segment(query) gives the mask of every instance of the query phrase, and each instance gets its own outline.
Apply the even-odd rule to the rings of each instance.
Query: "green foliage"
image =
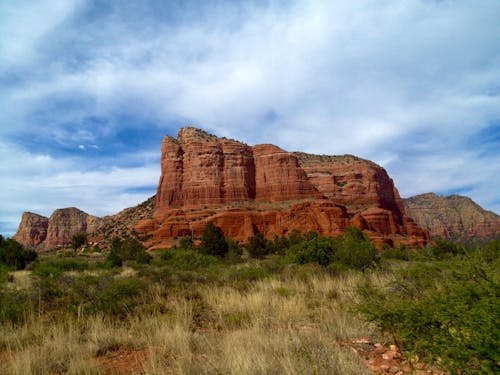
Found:
[[[315,262],[321,265],[325,266],[334,261],[336,248],[338,248],[339,241],[328,237],[314,237],[309,240],[305,240],[296,244],[291,246],[287,252],[287,258],[293,263],[303,264],[313,262]]]
[[[81,233],[77,233],[72,236],[71,241],[71,245],[75,252],[76,252],[76,250],[85,244],[86,244],[87,240],[87,234],[82,232]]]
[[[411,250],[405,246],[403,245],[402,245],[398,247],[392,247],[384,245],[381,255],[383,259],[391,259],[402,260],[406,261],[410,260],[411,254],[410,255]]]
[[[440,259],[448,258],[460,254],[464,254],[464,249],[458,244],[453,242],[440,240],[436,240],[434,245],[431,250],[434,257]]]
[[[142,253],[146,250],[142,243],[136,239],[132,237],[128,236],[123,239],[115,237],[112,241],[112,250],[116,251],[119,256],[124,260],[135,260],[138,255]]]
[[[362,232],[356,229],[359,233],[352,230],[348,230],[347,233],[342,240],[334,256],[335,263],[339,263],[348,267],[364,271],[376,262],[377,256],[376,248]]]
[[[120,255],[119,256],[119,251],[115,249],[112,249],[108,255],[105,262],[106,266],[113,268],[116,267],[122,267],[123,263],[123,261]]]
[[[180,239],[179,247],[183,249],[194,249],[194,244],[193,240],[191,236],[185,236]]]
[[[231,275],[231,279],[241,282],[245,282],[254,281],[265,278],[270,276],[271,274],[262,267],[247,266],[240,269]]]
[[[145,283],[136,277],[129,277],[131,278],[106,279],[98,285],[97,291],[93,299],[91,307],[99,311],[115,316],[123,316],[130,312],[133,308],[139,304],[139,296],[145,291],[146,287]]]
[[[196,270],[202,268],[206,268],[213,265],[220,263],[220,260],[216,257],[212,255],[203,254],[196,250],[191,250],[172,248],[174,249],[170,249],[158,250],[160,257],[164,262],[164,263],[177,269],[188,270]]]
[[[308,233],[299,241],[297,237],[289,242],[293,243],[286,252],[286,256],[289,262],[301,264],[312,262],[325,266],[332,265],[342,268],[351,268],[365,271],[364,270],[375,263],[377,259],[376,248],[362,232],[355,228],[346,228],[346,235],[338,238],[322,237],[313,232]]]
[[[139,263],[144,264],[148,264],[152,259],[151,255],[146,252],[146,248],[142,244],[142,243],[135,238],[129,236],[124,238],[120,238],[116,237],[112,239],[112,244],[110,252],[106,260],[106,265],[110,267],[121,267],[124,260],[134,260]]]
[[[232,238],[226,237],[226,242],[228,246],[228,253],[226,254],[226,258],[230,261],[238,262],[241,261],[241,257],[243,252],[242,249],[238,243],[234,240]]]
[[[65,272],[70,271],[82,271],[89,268],[88,263],[82,261],[78,261],[74,259],[59,259],[46,262],[39,262],[34,265],[33,270],[33,275],[44,277],[49,277],[56,278],[60,276]]]
[[[260,232],[250,238],[248,244],[246,248],[249,254],[253,258],[257,258],[261,259],[272,252],[272,245],[271,241],[267,240],[261,232]]]
[[[445,251],[447,261],[438,261],[429,259],[425,262],[412,262],[395,274],[395,280],[382,289],[377,289],[368,283],[359,291],[363,297],[359,309],[370,320],[376,322],[382,330],[391,333],[396,343],[409,355],[418,354],[421,358],[439,363],[453,373],[473,374],[486,373],[500,373],[500,292],[499,257],[486,259],[484,255],[489,252],[480,249],[466,256],[448,257],[456,251]],[[446,249],[450,247],[440,247]]]
[[[6,239],[0,236],[1,237],[0,244],[0,265],[4,265],[14,269],[20,270],[25,268],[27,264],[33,262],[37,258],[38,254],[33,250],[29,250],[25,249],[22,245],[13,239],[8,238]]]
[[[211,222],[208,222],[204,228],[202,234],[201,238],[200,251],[205,254],[214,256],[223,257],[227,254],[229,249],[227,244],[223,233],[221,229]]]

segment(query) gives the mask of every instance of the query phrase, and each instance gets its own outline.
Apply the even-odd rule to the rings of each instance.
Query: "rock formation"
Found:
[[[102,219],[88,214],[76,208],[70,208],[56,209],[49,218],[39,215],[27,212],[23,213],[22,219],[17,231],[13,238],[25,246],[32,247],[36,247],[41,250],[46,250],[57,246],[61,246],[69,244],[73,235],[79,233],[89,233],[95,231],[101,224]]]
[[[56,209],[49,218],[47,236],[43,244],[46,249],[70,243],[72,236],[78,233],[88,233],[92,232],[98,228],[101,222],[101,218],[90,215],[76,208],[72,207],[70,208]]]
[[[404,200],[404,204],[407,212],[422,228],[428,229],[432,237],[439,237],[443,239],[467,241],[475,239],[488,239],[500,235],[500,216],[490,211],[485,210],[469,198],[457,195],[445,196],[439,196],[433,193],[418,195]]]
[[[164,246],[176,238],[187,235],[199,235],[207,222],[212,221],[221,228],[227,236],[244,241],[258,232],[270,237],[274,235],[285,235],[295,229],[301,232],[311,230],[323,235],[335,236],[341,234],[345,226],[353,225],[366,232],[376,244],[396,245],[402,243],[421,246],[427,243],[429,236],[405,214],[405,210],[396,188],[384,169],[372,162],[351,156],[321,156],[302,153],[291,153],[273,145],[257,145],[252,147],[236,141],[216,137],[196,128],[188,127],[180,130],[177,139],[166,135],[162,144],[161,175],[156,198],[156,207],[152,218],[139,221],[134,228],[141,237],[152,237],[149,246]]]
[[[28,212],[24,212],[23,214],[17,231],[13,238],[14,239],[25,246],[32,247],[38,246],[41,243],[46,239],[49,220],[48,218],[34,213]]]
[[[237,141],[216,137],[196,128],[188,127],[180,130],[177,139],[166,135],[162,143],[161,174],[156,196],[140,205],[125,210],[115,215],[102,218],[91,216],[75,208],[56,210],[49,219],[25,214],[16,236],[23,244],[48,249],[55,246],[68,244],[74,233],[87,232],[91,240],[105,245],[114,236],[135,235],[151,248],[173,245],[179,237],[190,235],[199,236],[207,222],[212,221],[222,229],[226,235],[242,242],[259,232],[268,237],[286,235],[295,229],[300,232],[313,231],[326,236],[341,235],[345,226],[354,226],[364,231],[378,246],[406,244],[413,246],[424,246],[429,240],[429,235],[407,216],[397,190],[384,169],[372,162],[352,156],[323,156],[289,152],[270,144],[250,146]]]

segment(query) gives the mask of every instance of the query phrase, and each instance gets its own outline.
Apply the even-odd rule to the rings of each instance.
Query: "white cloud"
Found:
[[[161,128],[172,119],[186,119],[216,133],[250,143],[274,143],[286,149],[331,154],[351,153],[377,161],[386,166],[403,195],[468,188],[472,197],[498,212],[499,192],[490,187],[500,185],[498,154],[486,157],[466,141],[500,119],[500,4],[496,0],[447,2],[417,0],[376,2],[366,1],[298,1],[285,7],[281,4],[208,6],[184,23],[175,24],[153,14],[143,18],[145,3],[134,4],[134,13],[127,7],[112,7],[98,17],[82,21],[87,2],[15,2],[0,9],[6,21],[0,24],[0,42],[14,52],[0,64],[29,73],[29,77],[13,85],[5,84],[0,97],[2,133],[9,135],[34,128],[59,144],[78,150],[80,144],[88,152],[103,148],[98,137],[112,135],[123,124],[111,121],[98,129],[82,128],[81,123],[89,116],[111,117],[132,112],[138,120],[134,126],[147,132],[152,123]],[[109,170],[97,175],[85,170],[82,176],[73,172],[75,161],[50,159],[38,164],[59,165],[57,175],[48,174],[61,190],[67,184],[78,189],[90,208],[94,191],[88,186],[88,194],[75,181],[84,180],[110,190],[108,177],[132,187],[137,183],[122,177],[126,170],[111,170],[119,158],[141,166],[151,173],[159,155],[155,148],[141,154],[108,156]],[[30,181],[31,175],[27,171],[15,173],[20,181]],[[74,100],[78,105],[58,105],[60,98]],[[27,21],[35,26],[25,31]]]
[[[101,216],[115,213],[124,208],[138,204],[153,194],[159,178],[159,167],[156,163],[134,168],[119,168],[115,167],[103,170],[83,170],[80,160],[58,160],[46,155],[35,154],[18,149],[12,146],[0,143],[0,160],[15,160],[15,165],[0,163],[0,174],[9,178],[4,181],[0,191],[1,213],[1,221],[13,223],[7,228],[10,236],[20,220],[22,211],[29,211],[48,216],[57,208],[70,207],[77,207],[91,214]]]

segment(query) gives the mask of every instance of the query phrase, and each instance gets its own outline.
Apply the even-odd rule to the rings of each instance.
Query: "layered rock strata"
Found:
[[[90,215],[76,208],[72,207],[70,208],[56,209],[49,218],[39,215],[27,212],[23,213],[21,222],[16,233],[13,238],[25,246],[32,247],[36,247],[41,250],[44,250],[59,246],[63,246],[69,244],[73,235],[80,233],[90,233],[96,230],[102,224],[102,219],[98,217]]]
[[[49,218],[34,213],[28,212],[24,212],[23,214],[17,231],[13,238],[14,239],[25,246],[32,247],[38,246],[40,244],[46,239],[49,221]]]
[[[341,234],[345,226],[353,225],[366,232],[378,245],[387,244],[392,245],[405,244],[421,246],[429,241],[428,233],[418,227],[406,214],[397,190],[384,169],[372,162],[351,156],[320,156],[301,153],[291,153],[273,145],[257,145],[252,147],[236,141],[216,137],[196,128],[188,127],[180,130],[177,139],[166,135],[162,144],[161,173],[153,218],[139,221],[134,228],[140,236],[151,236],[150,246],[162,246],[179,237],[200,234],[205,224],[210,221],[221,227],[225,234],[243,242],[260,231],[267,237],[275,235],[285,235],[293,230],[317,232],[321,235],[334,236]]]
[[[477,239],[486,239],[498,237],[500,234],[500,216],[490,211],[485,210],[469,198],[457,195],[445,196],[439,196],[434,193],[425,193],[427,194],[418,195],[404,200],[405,209],[412,218],[423,228],[427,229],[432,237],[437,237],[448,240],[454,240],[467,241]]]

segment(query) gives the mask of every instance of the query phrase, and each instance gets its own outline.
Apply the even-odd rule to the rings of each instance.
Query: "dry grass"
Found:
[[[78,319],[69,314],[58,320],[33,316],[21,326],[0,325],[0,374],[104,374],[99,359],[121,351],[140,351],[145,353],[139,373],[152,374],[364,374],[370,373],[356,356],[340,347],[336,342],[372,333],[370,328],[350,311],[355,295],[354,291],[363,276],[356,274],[339,277],[310,273],[306,277],[298,275],[277,276],[253,282],[243,289],[234,287],[229,283],[220,286],[190,285],[191,289],[176,293],[159,284],[152,285],[148,293],[157,309],[127,317],[122,322],[97,315],[91,315]],[[129,371],[138,367],[129,363]]]

